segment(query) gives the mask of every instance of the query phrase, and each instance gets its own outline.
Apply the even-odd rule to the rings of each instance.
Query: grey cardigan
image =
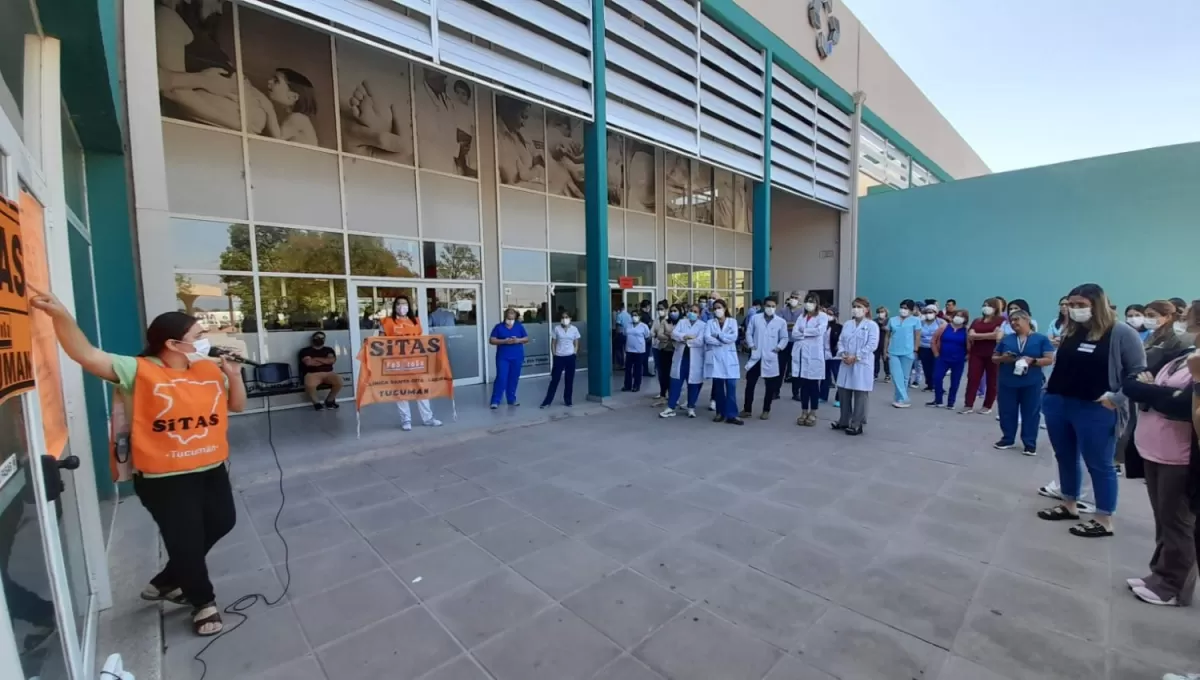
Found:
[[[1147,369],[1146,354],[1143,342],[1138,332],[1126,324],[1118,321],[1113,327],[1110,338],[1110,355],[1108,364],[1110,389],[1106,396],[1117,406],[1116,436],[1121,439],[1130,422],[1130,406],[1128,398],[1123,391],[1122,385],[1125,378],[1131,375],[1139,374]]]

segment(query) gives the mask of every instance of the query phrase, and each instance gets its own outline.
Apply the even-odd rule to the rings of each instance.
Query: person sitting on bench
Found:
[[[325,408],[335,409],[340,408],[335,399],[343,386],[343,378],[332,369],[336,361],[336,353],[332,348],[325,346],[325,333],[318,331],[311,336],[311,346],[303,348],[299,353],[299,369],[305,391],[313,405],[314,409],[319,411]],[[320,385],[328,385],[330,389],[324,403],[318,400],[317,391]]]

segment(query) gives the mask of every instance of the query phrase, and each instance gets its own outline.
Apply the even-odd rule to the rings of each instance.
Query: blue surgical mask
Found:
[[[690,321],[696,321],[698,317],[698,315],[694,312],[689,312],[687,316]]]
[[[675,321],[679,319],[679,313],[677,312],[670,312],[669,317],[672,321]]]

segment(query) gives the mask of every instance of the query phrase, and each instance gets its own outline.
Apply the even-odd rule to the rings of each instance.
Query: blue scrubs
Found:
[[[525,353],[524,344],[514,344],[510,345],[496,345],[496,376],[491,397],[491,404],[494,408],[500,404],[501,396],[506,396],[508,405],[517,405],[517,389]],[[511,328],[501,321],[493,329],[490,337],[500,340],[511,338],[527,338],[527,332],[518,320]]]

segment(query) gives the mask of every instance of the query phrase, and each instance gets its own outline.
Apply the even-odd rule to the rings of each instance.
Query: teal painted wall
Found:
[[[885,304],[894,311],[904,297],[955,298],[975,315],[986,297],[1026,298],[1038,320],[1047,325],[1057,313],[1057,300],[1074,286],[1086,282],[1100,283],[1119,307],[1178,295],[1190,301],[1200,297],[1196,258],[1200,250],[1200,142],[1113,155],[906,190],[872,194],[860,199],[857,291],[877,305]]]

